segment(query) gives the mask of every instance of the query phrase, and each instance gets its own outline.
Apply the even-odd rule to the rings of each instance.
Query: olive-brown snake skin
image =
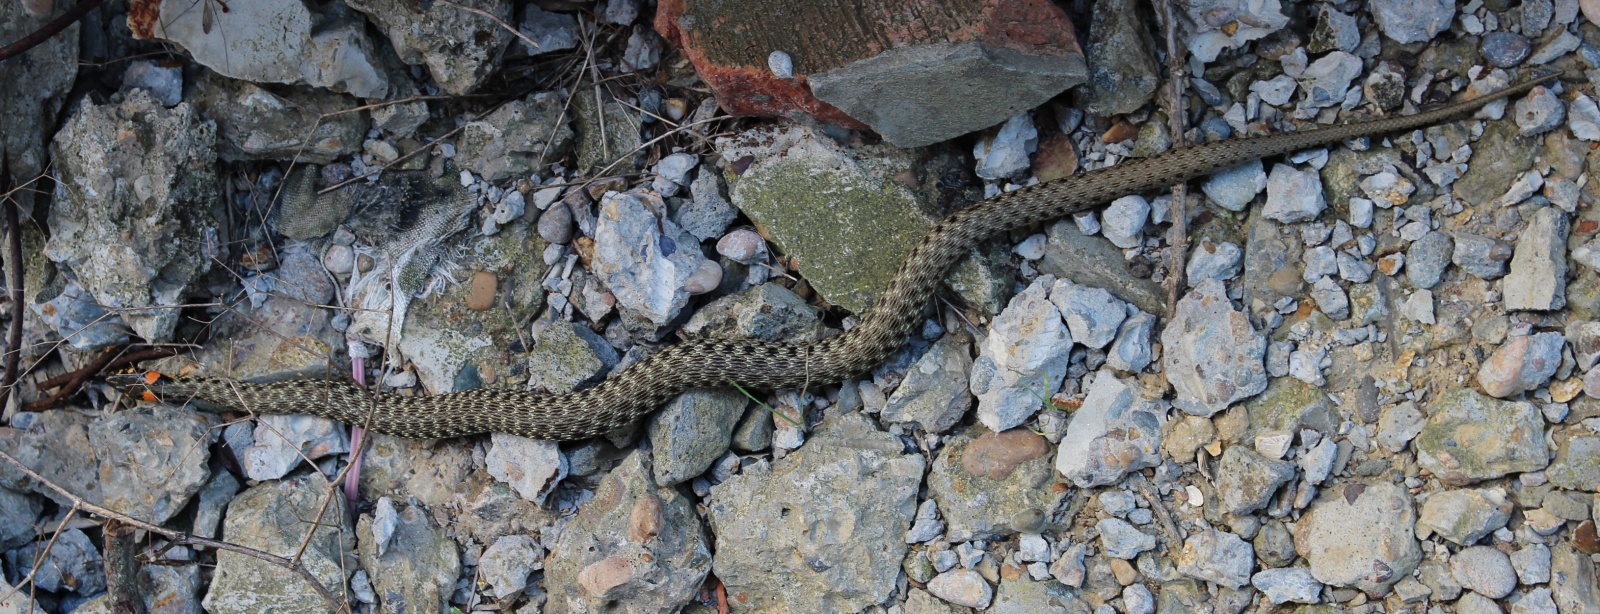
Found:
[[[786,343],[749,340],[696,340],[672,345],[589,388],[561,395],[498,389],[413,397],[373,393],[348,382],[317,379],[258,384],[217,377],[175,378],[114,375],[112,383],[127,390],[150,393],[176,401],[191,398],[258,413],[302,413],[368,426],[373,431],[408,438],[445,438],[495,431],[538,439],[571,440],[600,435],[642,417],[676,395],[691,389],[728,386],[731,381],[747,389],[767,390],[834,383],[870,369],[899,347],[922,318],[924,305],[932,297],[949,269],[978,243],[1002,233],[1075,213],[1124,195],[1156,189],[1249,161],[1358,137],[1421,128],[1477,109],[1493,101],[1522,94],[1561,73],[1526,80],[1496,93],[1417,114],[1187,147],[1006,193],[950,215],[930,230],[908,255],[882,295],[854,328],[830,339],[811,343]]]

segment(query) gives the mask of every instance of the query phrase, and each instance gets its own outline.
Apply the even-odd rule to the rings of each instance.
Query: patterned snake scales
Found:
[[[913,248],[880,298],[854,328],[829,339],[806,344],[745,340],[693,340],[668,347],[586,389],[561,395],[501,389],[483,389],[428,396],[376,394],[348,382],[314,379],[255,384],[219,377],[174,378],[152,374],[112,376],[112,384],[148,398],[199,399],[217,405],[262,413],[303,413],[369,426],[372,431],[408,438],[447,438],[495,431],[538,439],[571,440],[600,435],[638,419],[676,395],[691,389],[737,385],[764,390],[834,383],[870,369],[898,348],[923,317],[923,309],[948,271],[978,243],[997,235],[1078,212],[1127,194],[1156,189],[1250,161],[1358,137],[1417,129],[1475,110],[1493,101],[1521,94],[1560,74],[1554,73],[1525,81],[1498,92],[1417,114],[1187,147],[1009,192],[957,212],[941,221]]]

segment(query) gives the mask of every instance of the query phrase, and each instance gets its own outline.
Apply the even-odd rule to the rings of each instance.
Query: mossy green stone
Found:
[[[1535,159],[1540,139],[1533,137],[1521,137],[1517,135],[1518,127],[1513,121],[1492,121],[1487,123],[1482,136],[1472,144],[1473,155],[1468,164],[1468,169],[1452,187],[1453,193],[1473,206],[1483,206],[1493,202],[1505,193],[1517,176],[1531,168]]]
[[[844,159],[792,153],[753,163],[742,176],[729,176],[733,202],[763,229],[782,254],[794,258],[800,272],[824,298],[857,314],[864,313],[874,302],[914,246],[937,221],[911,189],[873,174]],[[998,304],[1002,278],[966,259],[949,276],[950,285],[972,304],[986,307]]]

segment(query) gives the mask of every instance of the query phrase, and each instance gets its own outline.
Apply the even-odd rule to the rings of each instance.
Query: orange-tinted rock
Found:
[[[1047,455],[1051,449],[1049,442],[1042,437],[1026,429],[1015,429],[999,433],[987,433],[979,437],[970,444],[961,460],[963,470],[974,476],[982,476],[997,480],[1004,479],[1021,463]]]

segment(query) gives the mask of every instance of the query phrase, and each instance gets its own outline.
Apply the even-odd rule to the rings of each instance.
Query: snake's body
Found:
[[[1476,110],[1493,101],[1523,93],[1556,75],[1547,75],[1471,100],[1411,115],[1187,147],[1006,193],[953,214],[941,221],[913,248],[874,306],[862,315],[858,325],[835,337],[813,343],[788,343],[747,340],[698,340],[672,345],[589,388],[561,395],[510,390],[475,390],[428,396],[378,395],[347,382],[314,379],[258,384],[217,377],[165,378],[154,381],[124,377],[114,380],[122,387],[145,390],[174,401],[192,398],[252,412],[310,414],[367,426],[374,431],[407,438],[445,438],[495,431],[538,439],[573,440],[603,434],[638,419],[681,392],[737,384],[745,388],[766,390],[833,383],[871,369],[898,348],[923,317],[923,309],[949,270],[978,243],[1003,233],[1076,213],[1124,195],[1156,189],[1257,159],[1365,136],[1416,129]]]

